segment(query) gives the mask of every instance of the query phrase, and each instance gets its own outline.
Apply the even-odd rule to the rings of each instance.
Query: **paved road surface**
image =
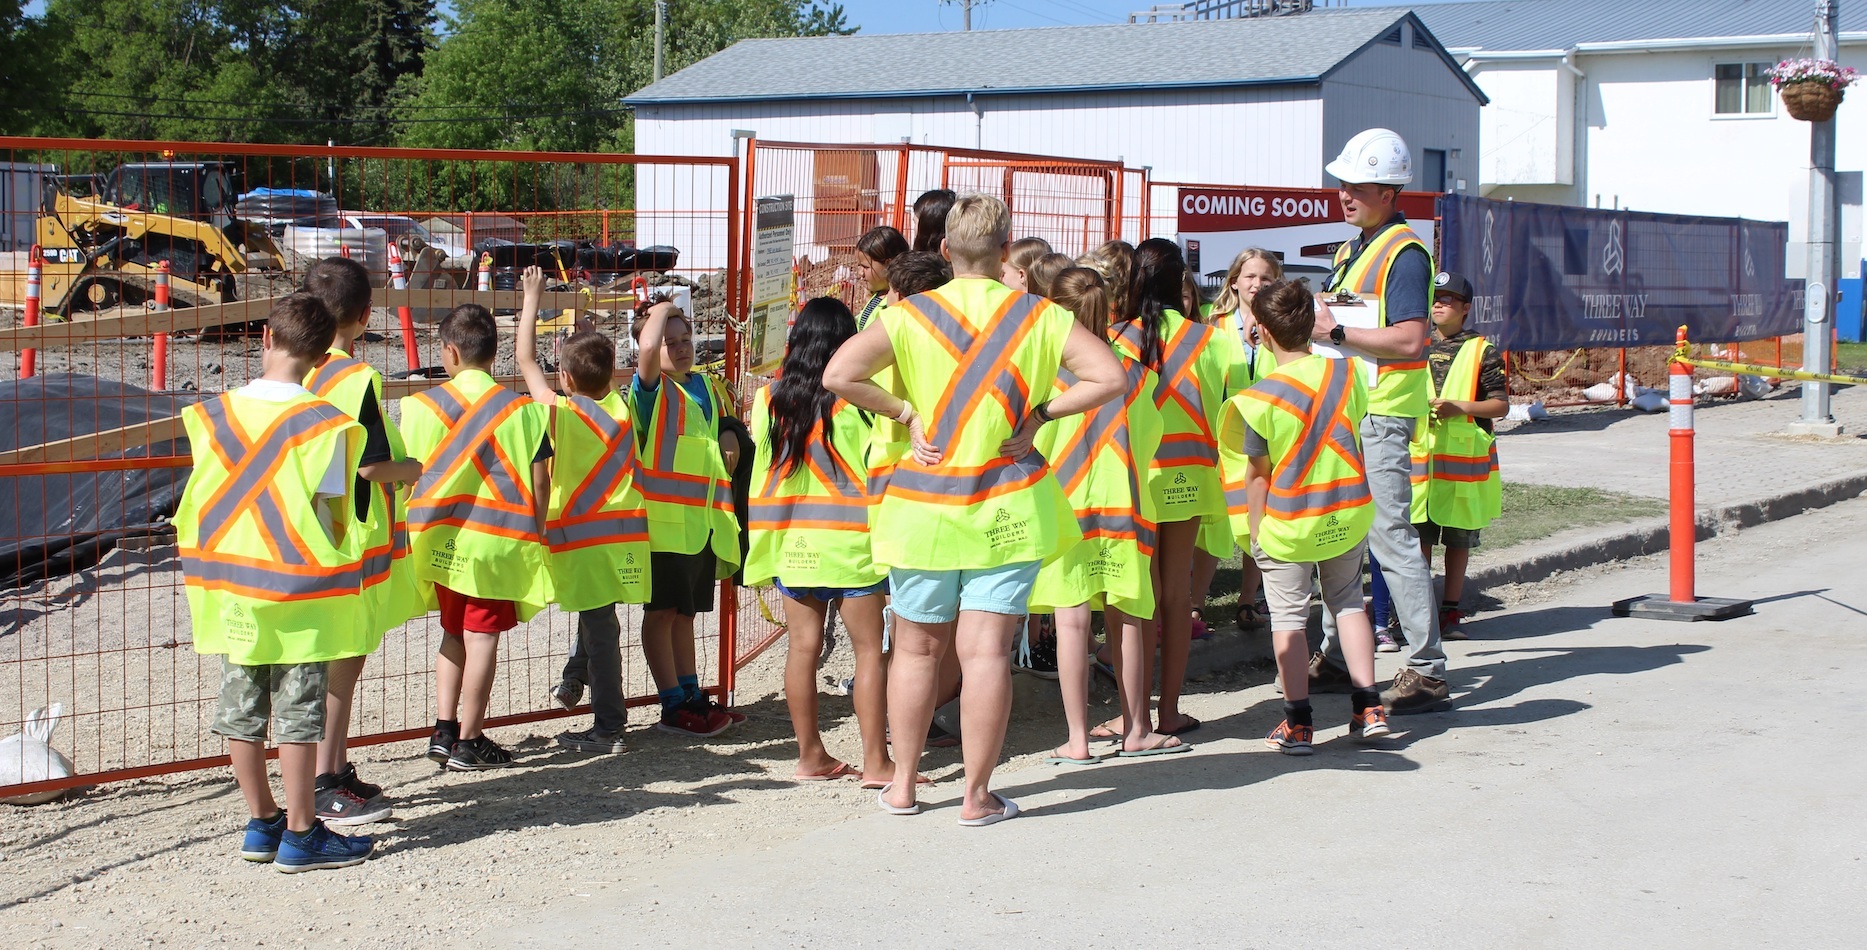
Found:
[[[630,946],[1399,947],[1860,947],[1867,920],[1867,827],[1861,820],[1867,763],[1858,746],[1867,642],[1867,499],[1713,541],[1702,549],[1701,591],[1759,598],[1758,615],[1718,625],[1611,619],[1609,600],[1665,588],[1663,561],[1654,559],[1572,575],[1473,627],[1478,640],[1452,646],[1455,712],[1398,721],[1408,732],[1372,750],[1345,741],[1346,696],[1319,702],[1320,749],[1308,760],[1278,756],[1259,742],[1280,708],[1267,684],[1220,697],[1228,714],[1207,722],[1191,755],[1066,771],[1037,767],[1006,773],[1004,789],[1027,809],[1023,817],[989,829],[958,828],[955,785],[935,786],[928,813],[909,819],[871,813],[764,847],[647,863],[554,902],[532,925],[481,934],[474,942],[556,948],[600,941]]]

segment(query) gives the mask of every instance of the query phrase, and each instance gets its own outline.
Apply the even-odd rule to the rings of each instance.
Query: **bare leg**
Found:
[[[670,645],[677,676],[690,676],[697,675],[697,662],[695,636],[695,618],[681,615],[677,612],[673,616],[670,632]]]
[[[237,784],[248,807],[250,817],[263,820],[274,817],[279,809],[270,785],[266,766],[264,742],[229,738],[228,750]],[[316,817],[308,811],[302,820],[308,829],[311,818]]]
[[[1000,755],[1008,726],[1012,700],[1010,655],[1013,639],[1023,617],[979,611],[961,610],[955,640],[963,676],[961,695],[962,750],[965,767],[965,789],[960,818],[969,820],[1004,810],[989,790],[991,776]]]
[[[1123,711],[1120,724],[1123,751],[1137,751],[1174,743],[1179,740],[1154,732],[1149,709],[1156,644],[1154,621],[1134,619],[1112,608],[1107,611],[1109,636],[1113,642],[1120,700]]]
[[[925,747],[926,737],[938,700],[940,663],[955,636],[956,621],[940,624],[922,624],[896,616],[887,690],[887,701],[895,764],[893,784],[886,798],[889,804],[899,808],[915,804],[918,763]]]
[[[1190,599],[1191,609],[1200,611],[1202,615],[1210,594],[1211,587],[1219,564],[1219,558],[1206,551],[1196,547],[1193,554]]]
[[[461,686],[460,739],[467,740],[481,736],[495,673],[500,634],[468,631],[461,637],[466,655]]]
[[[1371,689],[1375,681],[1374,658],[1374,636],[1370,619],[1364,610],[1355,610],[1337,615],[1335,619],[1352,685],[1356,689]],[[1306,667],[1299,677],[1308,688]],[[1308,652],[1306,639],[1303,652]]]
[[[1456,603],[1461,601],[1470,555],[1470,548],[1457,548],[1449,546],[1444,549],[1444,584],[1443,599]]]
[[[1308,699],[1308,674],[1309,648],[1306,630],[1298,629],[1273,631],[1273,646],[1286,702],[1295,703]],[[1370,665],[1373,655],[1370,651]]]
[[[795,600],[787,596],[782,599],[788,643],[784,678],[785,698],[799,749],[796,773],[800,775],[824,774],[835,768],[838,763],[824,748],[819,729],[819,700],[816,680],[817,660],[822,644],[826,605],[818,599]]]
[[[959,696],[961,686],[962,670],[955,645],[949,641],[946,651],[940,659],[938,674],[939,689],[936,698],[936,707],[951,701]]]
[[[278,747],[281,776],[286,799],[288,829],[297,833],[308,832],[316,820],[315,807],[315,774],[317,747],[315,743],[280,743]]]
[[[1191,645],[1190,585],[1183,580],[1190,575],[1200,522],[1194,519],[1159,525],[1159,545],[1154,562],[1160,632],[1160,698],[1158,708],[1158,721],[1162,730],[1178,730],[1187,725],[1189,720],[1179,711],[1179,701],[1183,688]]]
[[[347,745],[355,688],[365,664],[364,656],[329,661],[326,665],[327,675],[326,714],[324,736],[317,745],[317,774],[334,774],[342,770],[347,762]]]
[[[876,595],[842,599],[839,609],[854,650],[856,661],[853,701],[863,748],[863,779],[892,777],[895,767],[889,755],[887,739],[887,657],[881,649],[884,597]]]
[[[1248,553],[1242,558],[1241,571],[1240,607],[1248,606],[1254,604],[1258,597],[1262,584],[1262,577],[1261,572],[1253,557]]]
[[[678,682],[672,637],[672,627],[677,613],[673,610],[644,611],[641,641],[645,660],[657,690],[672,689]]]
[[[1057,636],[1056,645],[1060,690],[1067,727],[1067,741],[1056,752],[1068,758],[1084,759],[1090,756],[1088,732],[1088,709],[1090,666],[1088,656],[1091,633],[1091,609],[1086,605],[1056,610],[1055,617]]]
[[[460,716],[461,694],[466,653],[462,637],[444,633],[436,661],[437,719],[457,721]]]

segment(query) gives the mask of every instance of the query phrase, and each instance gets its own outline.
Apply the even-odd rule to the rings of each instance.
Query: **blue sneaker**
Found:
[[[275,863],[282,872],[295,873],[312,870],[341,868],[363,863],[373,851],[373,838],[366,836],[343,836],[332,832],[321,822],[316,822],[310,830],[301,834],[286,830],[280,839],[279,850]]]
[[[246,862],[265,863],[274,861],[287,826],[285,812],[282,808],[277,816],[271,823],[256,818],[250,819],[245,828],[240,855]]]

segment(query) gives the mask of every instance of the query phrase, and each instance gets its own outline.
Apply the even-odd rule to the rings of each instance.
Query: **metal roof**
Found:
[[[1039,93],[1315,83],[1403,20],[1415,17],[1403,8],[1317,11],[1300,16],[1142,24],[1125,24],[986,31],[745,40],[646,87],[623,101],[633,105],[678,102],[867,98],[930,95]],[[1485,95],[1442,49],[1446,64],[1482,103]]]
[[[1481,0],[1468,2],[1423,5],[1413,10],[1447,48],[1463,52],[1472,50],[1503,51],[1567,50],[1586,45],[1768,36],[1812,35],[1816,5],[1808,0]],[[1854,0],[1842,4],[1840,29],[1845,32],[1867,30],[1867,3]],[[1388,12],[1398,12],[1405,7],[1389,7]]]

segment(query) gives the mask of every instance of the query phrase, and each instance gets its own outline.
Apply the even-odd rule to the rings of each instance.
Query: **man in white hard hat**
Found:
[[[1377,372],[1361,429],[1368,484],[1377,509],[1368,544],[1383,573],[1407,643],[1406,666],[1380,698],[1391,716],[1451,708],[1430,570],[1410,515],[1412,490],[1409,443],[1420,420],[1429,414],[1428,366],[1424,355],[1430,339],[1433,267],[1430,252],[1397,209],[1399,191],[1414,178],[1409,149],[1398,133],[1372,128],[1353,137],[1325,171],[1339,180],[1339,197],[1346,222],[1361,229],[1361,236],[1341,246],[1319,302],[1313,339],[1355,349],[1373,360]],[[1349,679],[1333,624],[1326,624],[1322,650],[1311,658],[1310,691],[1349,691]],[[1327,304],[1333,300],[1340,307],[1372,307],[1372,326],[1343,326]]]

